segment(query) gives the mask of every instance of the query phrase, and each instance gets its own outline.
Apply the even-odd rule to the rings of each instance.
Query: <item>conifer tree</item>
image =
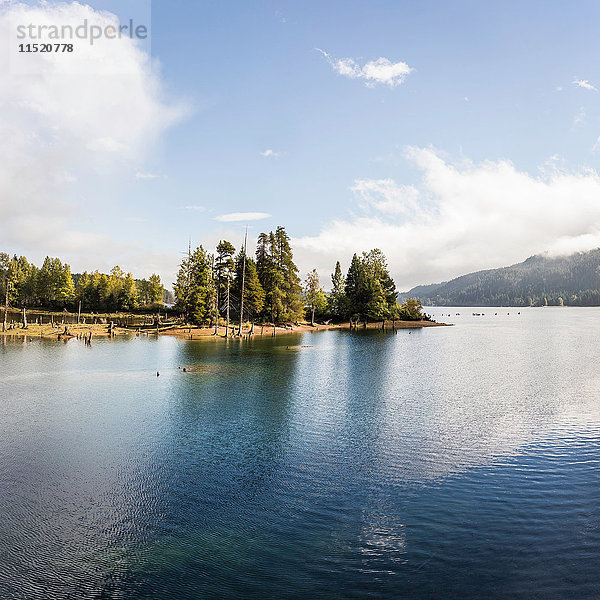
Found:
[[[331,277],[332,281],[332,288],[331,293],[329,296],[329,310],[332,316],[336,319],[340,319],[343,317],[345,309],[345,279],[342,274],[341,266],[339,261],[336,262],[335,270]]]
[[[200,246],[192,253],[182,260],[174,288],[176,299],[176,307],[184,316],[187,321],[191,323],[201,324],[210,318],[214,288],[214,283],[212,271],[212,256]]]
[[[217,247],[217,251],[215,264],[217,280],[217,284],[219,288],[218,292],[218,296],[224,300],[223,304],[226,314],[226,337],[229,336],[229,326],[231,305],[230,288],[234,266],[233,256],[235,251],[234,245],[227,241],[220,241]]]
[[[250,258],[246,256],[246,265],[244,287],[244,299],[243,304],[244,316],[247,316],[248,320],[252,321],[264,310],[265,297],[265,293],[260,282],[257,271],[256,263]],[[241,250],[236,259],[235,273],[235,277],[232,290],[237,297],[241,297],[241,285],[243,270],[243,253]]]

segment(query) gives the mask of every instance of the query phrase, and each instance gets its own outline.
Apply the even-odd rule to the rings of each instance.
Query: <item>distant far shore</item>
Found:
[[[200,339],[225,339],[226,326],[219,327],[217,336],[214,327],[206,327],[161,325],[157,328],[143,328],[114,326],[111,328],[110,324],[54,324],[56,325],[30,323],[26,329],[18,325],[4,332],[0,330],[0,336],[11,337],[23,337],[67,340],[88,338],[91,332],[91,341],[96,337],[123,336],[145,336],[167,335],[189,340]],[[242,333],[243,338],[258,336],[278,336],[287,334],[322,331],[336,329],[351,329],[350,322],[340,324],[305,324],[281,326],[265,325],[255,325],[253,330],[245,324]],[[389,331],[400,329],[449,326],[448,324],[431,321],[391,321],[367,322],[366,329],[375,329]],[[229,333],[230,337],[238,338],[238,326],[230,325]],[[361,322],[355,329],[360,330],[365,328]]]

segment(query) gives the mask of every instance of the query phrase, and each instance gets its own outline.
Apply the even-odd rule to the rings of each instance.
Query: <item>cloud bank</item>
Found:
[[[361,67],[355,60],[350,58],[336,59],[323,50],[316,48],[327,60],[335,71],[339,74],[352,79],[364,79],[366,87],[373,87],[377,84],[383,84],[391,87],[395,87],[403,83],[408,75],[414,70],[404,62],[399,62],[393,63],[389,59],[382,57],[366,63]]]
[[[515,264],[534,254],[547,251],[553,254],[566,254],[600,246],[600,177],[596,171],[569,172],[546,166],[536,177],[521,171],[508,161],[487,161],[477,164],[469,161],[451,162],[434,149],[408,147],[404,156],[422,173],[418,185],[400,185],[392,179],[357,179],[351,189],[356,199],[356,214],[327,223],[317,235],[294,239],[296,255],[303,270],[317,267],[324,281],[339,259],[347,270],[352,253],[378,247],[384,251],[399,289],[406,290],[415,285],[442,281],[471,271]]]
[[[31,62],[31,73],[21,74],[10,70],[7,53],[0,54],[0,70],[4,74],[0,81],[0,211],[2,218],[0,245],[3,249],[22,248],[33,258],[48,253],[72,260],[76,269],[83,264],[99,266],[98,255],[111,261],[125,255],[138,256],[140,267],[152,251],[131,242],[123,243],[112,239],[108,233],[89,233],[80,224],[91,207],[86,197],[100,180],[131,179],[131,172],[137,172],[136,178],[148,179],[154,176],[140,170],[147,151],[169,127],[183,116],[185,108],[165,101],[159,78],[149,56],[130,38],[99,41],[92,46],[79,44],[76,52],[26,55]],[[115,16],[75,2],[63,2],[33,6],[13,2],[0,5],[0,45],[8,49],[11,23],[34,23],[77,26],[84,21],[104,27],[117,22]]]

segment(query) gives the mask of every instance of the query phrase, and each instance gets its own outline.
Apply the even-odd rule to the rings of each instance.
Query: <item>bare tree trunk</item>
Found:
[[[27,329],[28,327],[28,325],[26,313],[26,309],[27,308],[23,307],[23,329]]]
[[[242,337],[243,317],[244,300],[245,284],[246,257],[247,233],[247,227],[246,230],[244,245],[243,258],[242,284],[241,288],[240,311],[240,321],[238,335]]]
[[[3,331],[7,331],[7,321],[8,299],[8,280],[5,276],[5,285],[6,289],[5,302],[4,314],[3,327]]]
[[[227,283],[227,296],[226,317],[226,333],[225,337],[229,337],[229,333],[230,313],[230,283],[229,278],[228,276]]]
[[[314,319],[315,311],[315,307],[313,304],[312,308],[311,321],[311,326],[315,327],[314,326]]]
[[[219,319],[218,312],[218,285],[216,285],[215,288],[215,328],[214,335],[217,336],[218,334],[218,317]]]
[[[81,300],[79,300],[78,309],[78,313],[77,324],[80,324],[81,314]]]

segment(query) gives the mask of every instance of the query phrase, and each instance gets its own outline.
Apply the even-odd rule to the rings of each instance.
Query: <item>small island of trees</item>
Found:
[[[386,320],[413,321],[429,318],[423,314],[421,303],[413,298],[398,304],[396,287],[390,275],[385,255],[378,249],[353,255],[345,277],[339,260],[335,265],[331,277],[331,292],[325,292],[316,269],[309,272],[303,282],[300,278],[287,232],[280,226],[273,231],[259,234],[254,250],[249,250],[247,240],[237,252],[233,244],[225,240],[220,241],[213,253],[201,246],[190,248],[180,264],[173,293],[165,289],[158,275],[154,274],[147,279],[137,279],[116,265],[109,274],[97,271],[72,274],[69,265],[56,258],[47,257],[39,269],[25,258],[0,253],[0,296],[4,302],[4,325],[9,306],[19,310],[47,310],[95,313],[168,313],[183,323],[201,327],[225,326],[227,335],[241,334],[243,325],[248,324],[252,331],[255,323],[277,325],[306,321],[312,325],[348,322],[353,326]]]
[[[397,303],[396,287],[389,273],[386,257],[378,248],[353,257],[345,277],[338,260],[331,276],[332,286],[329,294],[321,287],[319,275],[313,268],[302,283],[294,260],[289,236],[282,225],[274,231],[259,234],[254,252],[249,252],[244,245],[236,255],[234,246],[229,241],[220,241],[213,255],[201,246],[188,253],[181,263],[174,288],[176,300],[175,310],[185,316],[186,321],[198,325],[215,326],[221,318],[225,318],[227,328],[230,322],[294,323],[305,319],[314,325],[316,321],[363,323],[393,319],[411,321],[424,319],[421,302],[409,298],[402,304]]]

